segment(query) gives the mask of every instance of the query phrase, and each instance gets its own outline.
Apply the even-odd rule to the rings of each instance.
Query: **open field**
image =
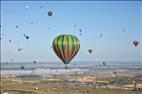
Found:
[[[92,84],[88,84],[82,83],[76,81],[72,82],[68,81],[66,77],[60,76],[49,77],[33,76],[16,76],[18,77],[13,77],[9,78],[9,77],[6,78],[2,78],[1,83],[1,91],[2,93],[7,92],[9,94],[141,94],[142,91],[138,91],[134,90],[134,88],[133,83],[130,89],[128,89],[112,88],[117,86],[110,84],[106,84],[105,81],[100,81],[98,79],[97,85]],[[101,83],[103,82],[103,84]],[[111,88],[109,88],[110,86]],[[140,88],[142,88],[141,86]]]

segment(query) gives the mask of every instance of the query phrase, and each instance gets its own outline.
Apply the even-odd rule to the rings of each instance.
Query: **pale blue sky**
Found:
[[[2,34],[5,34],[5,36],[2,36],[1,45],[1,60],[5,62],[6,61],[10,61],[10,59],[14,59],[15,62],[27,62],[35,60],[44,62],[57,61],[61,60],[58,58],[50,47],[51,47],[53,40],[57,35],[64,34],[73,34],[79,38],[81,47],[79,52],[75,58],[71,61],[104,61],[102,60],[109,61],[142,61],[141,56],[141,43],[136,47],[133,46],[133,40],[141,41],[141,31],[142,33],[141,25],[142,5],[142,1],[81,1],[47,1],[49,2],[43,1],[33,1],[29,2],[25,1],[3,1],[1,4],[1,14]],[[46,13],[50,10],[53,11],[53,16],[49,17]],[[23,36],[24,33],[30,36],[29,40],[26,40]],[[93,53],[90,55],[88,52],[89,47],[93,49]],[[82,36],[79,35],[79,29],[82,29]],[[18,48],[23,48],[22,52],[18,52]],[[8,43],[9,38],[13,42]],[[17,24],[20,28],[15,28]],[[122,32],[125,28],[127,32]],[[102,37],[98,36],[102,33]],[[74,27],[74,25],[75,24],[78,26]],[[32,22],[35,24],[30,24]],[[42,6],[42,8],[39,7]]]

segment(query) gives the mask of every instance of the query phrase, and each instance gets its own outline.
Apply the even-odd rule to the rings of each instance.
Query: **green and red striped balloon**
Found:
[[[69,64],[70,61],[75,57],[78,52],[80,48],[80,43],[77,37],[72,35],[60,35],[56,37],[53,42],[53,47],[54,51],[58,57],[62,60],[64,64]]]

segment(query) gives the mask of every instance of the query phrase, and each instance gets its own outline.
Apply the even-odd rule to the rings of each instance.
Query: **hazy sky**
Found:
[[[141,20],[142,10],[142,2],[140,1],[97,1],[48,1],[49,2],[43,1],[33,1],[29,2],[25,1],[3,1],[1,4],[1,26],[2,24],[1,31],[1,62],[9,61],[12,59],[16,62],[24,62],[33,61],[33,60],[46,62],[55,61],[61,61],[55,54],[52,48],[51,48],[53,40],[57,35],[64,34],[72,34],[78,37],[80,41],[80,45],[81,47],[78,54],[71,62],[78,61],[104,61],[102,60],[109,61],[142,61],[141,57],[141,43],[136,47],[134,47],[133,42],[135,40],[141,41],[142,31],[141,26],[142,18]],[[53,13],[53,16],[49,17],[47,13],[50,9]],[[87,52],[90,47],[93,51],[91,55]],[[30,36],[28,41],[23,35],[23,34]],[[82,29],[82,36],[79,35],[79,29]],[[19,53],[18,49],[20,48],[24,48]],[[9,40],[12,40],[10,44]],[[76,24],[76,27],[73,25]],[[102,34],[102,37],[99,35]],[[18,28],[15,27],[18,26]]]

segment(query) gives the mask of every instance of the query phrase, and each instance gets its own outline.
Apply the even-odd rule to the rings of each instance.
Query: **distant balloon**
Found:
[[[64,64],[66,64],[70,64],[69,63],[77,54],[80,48],[80,43],[77,37],[72,35],[62,35],[58,36],[54,39],[53,44],[53,49],[57,56],[62,60]],[[67,66],[67,65],[65,67],[66,70]]]
[[[102,34],[100,34],[100,37],[102,37]]]
[[[53,12],[52,14],[52,11],[49,11],[48,14],[50,16],[52,16]]]
[[[34,65],[36,62],[37,61],[33,61]]]
[[[26,39],[29,39],[29,36],[26,36]]]
[[[24,48],[19,48],[18,50],[19,52]]]
[[[25,34],[22,35],[28,40],[30,37]]]
[[[20,26],[16,25],[16,29],[17,28]]]
[[[115,71],[112,73],[116,75],[118,73]]]
[[[88,51],[91,55],[92,52],[92,49],[88,49]]]
[[[102,62],[103,66],[106,66],[106,62]]]
[[[126,32],[126,29],[124,29],[123,32]]]
[[[40,9],[44,7],[42,6],[40,6]]]
[[[80,32],[82,32],[82,29],[79,29]]]
[[[33,25],[34,23],[33,22],[29,23]]]
[[[74,28],[75,27],[78,25],[74,24]]]
[[[133,42],[134,46],[136,46],[137,47],[139,43],[139,41],[135,40]]]
[[[9,43],[11,43],[11,40],[9,40]]]
[[[22,69],[25,69],[25,67],[23,66],[19,67]]]

